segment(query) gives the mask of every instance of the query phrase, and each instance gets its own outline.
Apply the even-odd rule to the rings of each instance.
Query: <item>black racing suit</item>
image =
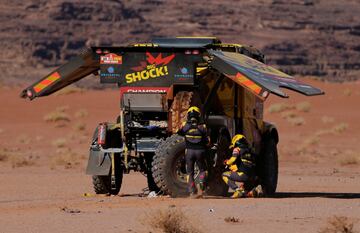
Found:
[[[237,147],[233,149],[232,157],[225,163],[229,166],[230,171],[224,172],[223,175],[223,180],[228,184],[230,188],[234,190],[238,190],[245,195],[245,188],[244,186],[249,184],[255,177],[255,156],[248,147]],[[234,183],[236,182],[240,182],[240,187]]]
[[[201,124],[186,122],[178,132],[178,134],[185,137],[186,149],[185,155],[186,163],[186,169],[188,177],[188,191],[193,194],[196,190],[194,179],[194,169],[195,161],[200,171],[199,178],[200,187],[203,191],[205,190],[206,168],[206,164],[205,157],[206,147],[209,142],[207,135],[206,124]]]

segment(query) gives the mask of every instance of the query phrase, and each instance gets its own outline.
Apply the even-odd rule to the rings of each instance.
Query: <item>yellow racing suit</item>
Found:
[[[239,148],[241,147],[235,147],[232,153],[232,157],[228,160],[224,161],[228,167],[230,171],[227,171],[223,173],[222,177],[225,182],[229,187],[235,191],[233,197],[245,197],[248,193],[246,192],[245,187],[248,182],[252,182],[255,177],[255,163],[256,163],[254,154],[250,150],[248,147]],[[238,185],[234,182],[239,182],[239,185]],[[251,193],[248,195],[251,196]]]

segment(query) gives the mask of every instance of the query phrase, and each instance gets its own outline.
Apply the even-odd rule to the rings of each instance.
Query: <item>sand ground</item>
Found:
[[[202,228],[204,232],[317,232],[327,224],[327,219],[336,215],[348,217],[354,224],[356,230],[360,232],[360,132],[359,83],[337,84],[324,83],[308,80],[326,91],[326,95],[311,98],[292,93],[288,101],[272,96],[267,100],[265,118],[276,124],[280,133],[279,155],[280,167],[278,193],[275,198],[248,199],[236,200],[210,197],[200,200],[181,198],[158,197],[150,199],[138,196],[146,186],[146,180],[141,174],[133,173],[125,175],[121,192],[123,196],[103,197],[83,197],[83,193],[92,191],[91,179],[84,172],[87,160],[88,144],[94,127],[101,121],[112,121],[117,117],[119,92],[115,90],[95,91],[79,91],[43,98],[30,102],[17,98],[21,89],[1,87],[0,92],[2,103],[0,110],[0,232],[155,232],[149,226],[146,220],[159,209],[175,208],[180,209]],[[43,120],[54,112],[62,112],[65,120],[56,123]],[[239,218],[239,223],[230,223],[223,221],[227,217]],[[283,106],[281,111],[275,111],[276,104]]]

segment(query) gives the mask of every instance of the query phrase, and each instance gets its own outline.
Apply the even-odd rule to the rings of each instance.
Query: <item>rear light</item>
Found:
[[[101,54],[102,52],[102,50],[101,49],[97,49],[96,52],[97,54]]]
[[[186,54],[188,55],[192,53],[191,52],[190,50],[186,50],[185,53]]]
[[[31,90],[27,90],[26,93],[28,97],[32,97],[33,95],[32,91]]]
[[[102,145],[101,146],[105,145],[106,139],[106,135],[107,127],[106,123],[101,123],[100,125],[99,123],[98,130],[98,145]]]
[[[194,50],[193,49],[192,54],[195,55],[199,54],[199,50]]]
[[[110,53],[110,51],[108,50],[104,50],[103,53],[106,54]]]
[[[264,98],[267,98],[269,96],[269,92],[268,91],[264,91],[262,94],[263,99]]]

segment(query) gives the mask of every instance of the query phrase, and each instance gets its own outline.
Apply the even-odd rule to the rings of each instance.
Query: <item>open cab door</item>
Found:
[[[235,82],[263,99],[264,99],[271,93],[284,98],[289,96],[279,88],[284,88],[292,90],[308,96],[325,94],[323,91],[307,84],[302,83],[294,78],[274,68],[249,57],[238,53],[220,51],[208,50],[208,52],[213,58],[209,66],[218,71]]]
[[[21,92],[21,97],[26,98],[28,97],[31,100],[37,97],[46,96],[51,94],[83,78],[92,73],[96,72],[99,68],[99,63],[96,58],[96,54],[91,49],[87,49],[79,55],[72,59],[68,62],[52,72],[48,75],[28,87]]]

